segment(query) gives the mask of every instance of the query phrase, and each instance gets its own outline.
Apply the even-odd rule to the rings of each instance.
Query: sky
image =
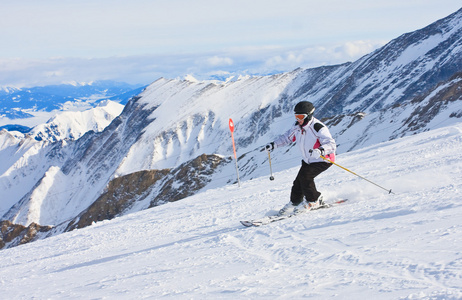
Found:
[[[21,87],[72,82],[88,82],[96,80],[114,80],[137,84],[147,84],[161,77],[178,78],[189,74],[199,79],[204,79],[242,74],[268,74],[290,71],[298,67],[307,68],[353,61],[381,46],[404,33],[419,29],[462,8],[460,0],[399,0],[379,1],[357,0],[346,1],[342,0],[321,1],[317,0],[237,0],[229,1],[199,0],[134,0],[130,1],[112,0],[25,0],[21,1],[0,1],[0,87],[10,86]]]

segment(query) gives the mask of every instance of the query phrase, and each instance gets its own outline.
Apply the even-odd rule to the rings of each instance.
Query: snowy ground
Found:
[[[86,228],[14,248],[0,251],[0,292],[3,299],[271,299],[462,299],[462,124],[449,127],[339,155],[337,162],[363,176],[393,190],[396,194],[392,195],[334,166],[319,177],[318,186],[329,200],[348,198],[348,202],[337,207],[313,212],[258,228],[244,228],[238,220],[261,216],[286,204],[297,168],[276,173],[274,182],[266,177],[244,182],[241,187],[231,186],[210,190],[184,200],[97,224]]]

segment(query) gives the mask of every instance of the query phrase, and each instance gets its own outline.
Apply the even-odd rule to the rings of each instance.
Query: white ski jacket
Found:
[[[335,158],[336,144],[327,127],[321,122],[312,116],[312,119],[303,127],[297,123],[289,130],[274,141],[274,147],[276,148],[281,147],[294,142],[297,142],[304,161],[308,164],[318,162],[325,162],[321,157],[316,159],[317,158],[312,157],[309,151],[311,149],[323,148],[324,152],[324,156],[335,162]]]

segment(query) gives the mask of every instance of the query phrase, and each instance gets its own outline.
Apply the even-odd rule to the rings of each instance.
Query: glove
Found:
[[[265,150],[269,152],[272,152],[270,151],[274,150],[275,146],[274,148],[274,142],[272,142],[270,143],[265,146]]]
[[[324,157],[324,149],[320,147],[321,148],[314,149],[310,149],[309,152],[312,158],[313,158],[317,159],[321,157],[322,154]]]

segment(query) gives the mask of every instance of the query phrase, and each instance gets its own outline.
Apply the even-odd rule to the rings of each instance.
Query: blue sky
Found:
[[[313,67],[355,60],[404,33],[416,30],[450,14],[461,8],[460,0],[403,1],[333,0],[328,1],[310,0],[236,0],[230,1],[192,0],[133,0],[129,1],[111,0],[26,0],[22,1],[0,1],[0,86],[33,86],[73,81],[86,82],[101,79],[107,79],[147,84],[161,77],[175,78],[190,74],[202,80],[214,75],[225,76],[232,74],[266,74],[274,72],[289,71],[298,67]]]

